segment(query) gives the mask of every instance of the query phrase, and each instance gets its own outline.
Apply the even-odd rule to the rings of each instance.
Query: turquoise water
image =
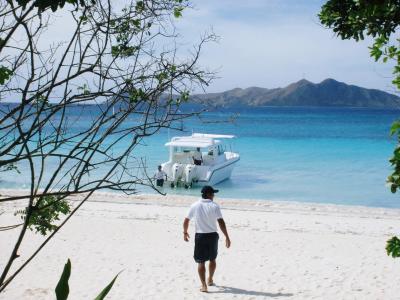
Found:
[[[205,124],[197,120],[190,121],[185,125],[190,131],[199,132],[233,134],[238,135],[231,148],[240,153],[241,160],[235,169],[231,179],[218,185],[220,190],[219,197],[227,197],[249,199],[271,199],[275,200],[328,203],[391,207],[400,207],[400,195],[392,195],[385,185],[385,180],[391,169],[388,160],[392,153],[395,142],[388,134],[391,123],[399,116],[398,112],[381,110],[321,108],[263,108],[255,110],[241,111],[234,123],[211,123]],[[165,133],[149,141],[147,148],[150,165],[155,166],[168,158],[167,149],[163,149],[163,143],[169,139]],[[219,121],[235,114],[237,112],[209,113],[206,121]],[[165,189],[166,193],[198,194],[198,190],[178,190]]]
[[[392,195],[385,185],[385,179],[391,170],[388,160],[396,143],[388,134],[391,123],[400,116],[400,112],[383,110],[335,108],[265,108],[207,113],[201,120],[197,119],[188,120],[184,123],[185,133],[166,130],[146,140],[136,151],[136,156],[144,158],[147,162],[150,175],[154,172],[157,165],[168,160],[168,149],[163,145],[171,136],[178,135],[189,135],[193,132],[234,134],[238,137],[232,142],[232,150],[240,152],[241,158],[230,179],[216,186],[221,190],[217,197],[328,203],[387,207],[400,207],[400,195]],[[26,179],[22,176],[1,178],[0,187],[17,188],[26,186]],[[199,195],[199,189],[173,189],[165,188],[164,192],[169,193]],[[84,126],[85,118],[78,122],[71,124],[71,129],[78,131]],[[232,122],[228,121],[232,116],[236,116]]]

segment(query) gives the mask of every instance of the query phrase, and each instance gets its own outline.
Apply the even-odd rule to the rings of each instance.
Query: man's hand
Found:
[[[187,218],[185,218],[183,223],[183,227],[184,241],[188,242],[190,237],[188,233],[189,224],[190,220]]]
[[[188,242],[190,237],[188,233],[186,232],[184,232],[184,241]]]
[[[225,235],[226,241],[225,239],[225,244],[227,248],[230,248],[231,244],[231,243],[227,230],[226,225],[223,219],[224,218],[221,218],[217,220],[220,228],[224,235]]]
[[[230,248],[231,244],[231,242],[229,238],[230,237],[226,238],[225,242],[226,246],[226,248]]]

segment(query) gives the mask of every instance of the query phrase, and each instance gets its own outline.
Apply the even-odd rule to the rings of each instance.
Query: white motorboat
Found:
[[[167,175],[167,182],[170,182],[171,187],[182,186],[186,188],[196,185],[202,186],[207,185],[214,185],[227,179],[230,178],[232,172],[235,165],[240,160],[240,154],[226,150],[227,146],[223,141],[233,139],[235,135],[210,134],[194,133],[190,136],[182,136],[174,137],[164,145],[170,148],[170,153],[169,160],[161,165],[163,170]]]

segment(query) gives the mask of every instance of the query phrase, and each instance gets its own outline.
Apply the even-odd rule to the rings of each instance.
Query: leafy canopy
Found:
[[[393,82],[400,90],[400,50],[398,45],[400,41],[398,38],[393,41],[389,38],[396,32],[400,24],[400,0],[330,0],[323,5],[319,16],[321,23],[334,31],[339,36],[343,39],[355,39],[356,41],[363,40],[366,35],[374,38],[374,42],[370,50],[371,56],[377,61],[382,58],[383,62],[387,62],[390,59],[395,61],[396,65],[393,71],[395,77]]]

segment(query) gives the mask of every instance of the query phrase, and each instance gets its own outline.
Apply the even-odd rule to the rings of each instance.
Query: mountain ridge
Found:
[[[292,83],[282,88],[264,88],[260,87],[236,88],[222,92],[201,94],[193,95],[192,100],[198,103],[218,107],[229,107],[242,106],[246,107],[269,106],[310,106],[333,107],[354,107],[377,108],[395,108],[400,109],[400,97],[377,89],[370,89],[344,83],[331,78],[327,78],[319,83],[314,83],[305,79]]]

